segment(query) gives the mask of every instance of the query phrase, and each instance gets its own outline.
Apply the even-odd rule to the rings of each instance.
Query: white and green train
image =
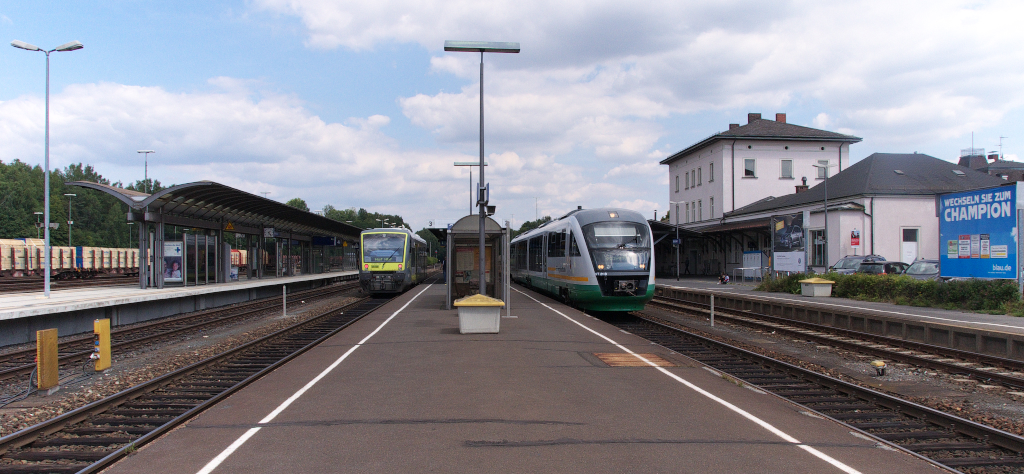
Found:
[[[537,290],[551,294],[578,308],[596,311],[639,311],[654,297],[654,261],[652,233],[648,223],[641,214],[630,210],[605,208],[589,210],[577,209],[558,219],[516,237],[511,243],[511,271],[513,280]]]
[[[361,233],[360,240],[361,257],[360,262],[359,279],[362,289],[372,294],[400,293],[422,281],[426,277],[427,249],[426,241],[407,229],[393,228],[366,229]]]

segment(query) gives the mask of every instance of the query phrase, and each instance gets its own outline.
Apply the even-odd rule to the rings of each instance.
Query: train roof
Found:
[[[547,222],[535,229],[533,229],[514,238],[513,241],[529,237],[542,232],[546,227],[568,219],[572,217],[576,219],[580,226],[591,224],[597,222],[604,222],[614,220],[618,221],[648,224],[647,220],[638,212],[626,209],[612,208],[599,208],[597,209],[576,209],[558,218]],[[617,217],[610,217],[613,213]]]
[[[426,244],[425,240],[410,230],[406,228],[374,228],[363,230],[360,235],[368,233],[403,233],[407,235],[411,236],[412,239],[421,243]]]

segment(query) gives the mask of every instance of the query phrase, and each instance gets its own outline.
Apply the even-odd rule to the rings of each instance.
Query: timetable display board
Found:
[[[1001,187],[941,195],[939,200],[940,260],[940,273],[942,277],[964,277],[1004,279],[1017,279],[1017,190],[1015,186],[1001,186]]]

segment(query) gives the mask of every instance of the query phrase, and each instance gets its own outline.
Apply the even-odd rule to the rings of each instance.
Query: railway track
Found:
[[[974,352],[955,349],[862,332],[798,321],[748,311],[715,308],[715,320],[724,320],[731,323],[761,330],[772,331],[847,350],[861,353],[892,362],[898,362],[969,377],[986,383],[1003,385],[1019,389],[1024,387],[1024,362]],[[657,297],[651,302],[652,306],[706,317],[710,310],[709,305],[665,297]]]
[[[955,472],[986,473],[1024,472],[1024,438],[968,420],[821,374],[670,326],[634,314],[605,317],[607,321],[624,331],[640,336],[702,363],[716,373],[739,384],[746,384],[801,405],[817,416],[826,417],[841,423],[875,440]]]
[[[0,439],[0,473],[46,473],[96,472],[192,417],[248,384],[340,331],[391,299],[364,298],[358,302],[336,309],[213,357],[155,379]]]
[[[209,310],[161,319],[113,331],[111,335],[111,349],[114,356],[145,344],[235,321],[257,316],[280,307],[282,297],[273,297],[226,308]],[[29,375],[35,367],[36,348],[29,348],[0,355],[0,381],[23,377]],[[62,341],[60,345],[59,363],[63,372],[88,359],[93,350],[93,334],[85,334]],[[334,296],[342,292],[358,288],[358,282],[346,282],[341,284],[301,291],[288,295],[291,300],[318,300]]]

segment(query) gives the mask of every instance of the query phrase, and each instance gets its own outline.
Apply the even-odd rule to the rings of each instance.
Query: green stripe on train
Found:
[[[632,297],[610,297],[602,295],[600,287],[592,284],[588,285],[583,284],[569,283],[542,277],[531,277],[531,283],[533,287],[559,297],[559,288],[568,288],[570,298],[575,306],[584,309],[595,311],[637,311],[642,310],[647,302],[653,299],[654,293],[654,285],[648,285],[646,294]]]

